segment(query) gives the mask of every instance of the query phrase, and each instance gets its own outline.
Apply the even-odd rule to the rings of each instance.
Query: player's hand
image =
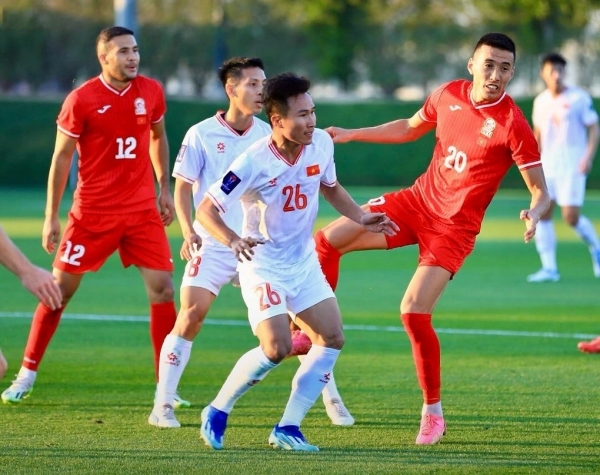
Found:
[[[233,252],[239,262],[243,262],[245,260],[251,261],[254,254],[253,248],[260,244],[264,244],[264,240],[251,237],[247,237],[245,238],[238,238],[233,240],[229,245]]]
[[[193,233],[188,236],[186,236],[183,243],[180,252],[180,256],[182,260],[191,261],[193,253],[199,250],[202,244],[202,240],[200,236],[195,233]]]
[[[524,221],[526,226],[526,230],[524,234],[524,239],[525,243],[529,243],[535,234],[537,224],[540,218],[536,212],[532,210],[522,210],[520,214],[520,219]]]
[[[361,225],[368,231],[376,233],[382,233],[388,236],[393,236],[400,230],[399,226],[395,223],[384,213],[366,213],[361,218]]]
[[[334,143],[345,143],[350,141],[349,132],[347,129],[331,126],[333,127],[328,127],[324,129],[331,137]]]
[[[587,175],[591,172],[592,166],[592,162],[590,159],[586,158],[582,160],[581,160],[579,164],[579,170],[581,174]]]
[[[20,276],[22,285],[35,296],[46,306],[53,310],[58,309],[62,303],[62,293],[53,276],[50,272],[33,265],[29,269]]]
[[[49,253],[54,252],[58,243],[61,229],[60,224],[58,217],[47,217],[44,221],[43,229],[42,234],[42,247]]]
[[[160,190],[158,198],[158,203],[161,220],[164,226],[169,226],[173,222],[175,215],[175,208],[173,198],[169,191],[164,191]]]

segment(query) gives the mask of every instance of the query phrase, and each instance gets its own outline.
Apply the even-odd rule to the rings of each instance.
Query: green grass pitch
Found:
[[[0,405],[0,473],[211,474],[301,474],[544,473],[571,474],[600,473],[600,355],[583,355],[576,350],[576,342],[600,334],[600,280],[594,278],[588,251],[571,230],[557,220],[559,269],[563,280],[555,284],[526,284],[525,276],[540,267],[534,245],[522,243],[523,226],[517,215],[528,203],[526,193],[504,191],[492,203],[475,249],[440,301],[433,318],[442,344],[442,395],[448,431],[441,444],[429,448],[413,445],[419,423],[421,400],[408,341],[398,319],[399,300],[416,266],[416,248],[363,252],[343,257],[338,297],[346,328],[346,345],[334,370],[338,386],[357,423],[349,428],[332,427],[319,400],[306,417],[302,428],[309,441],[322,449],[318,454],[299,454],[276,451],[267,446],[267,437],[285,407],[297,359],[288,360],[239,401],[231,416],[223,451],[215,452],[205,447],[198,435],[200,409],[212,399],[240,354],[257,345],[246,322],[245,308],[237,288],[224,288],[194,345],[191,360],[182,379],[180,392],[194,407],[177,411],[181,430],[159,430],[145,422],[152,405],[154,382],[143,286],[135,268],[124,270],[114,255],[98,273],[86,276],[45,356],[32,397],[19,406]],[[45,192],[0,189],[0,223],[35,263],[49,269],[52,257],[41,250],[40,238]],[[35,301],[6,270],[0,268],[0,345],[11,366],[0,387],[5,390],[20,364]],[[600,194],[589,192],[584,211],[600,232]],[[378,195],[382,190],[350,189],[358,203]],[[181,243],[176,222],[168,231],[175,256]],[[336,214],[323,204],[318,225],[328,223]],[[178,258],[174,280],[178,287],[184,265]],[[70,204],[66,196],[62,216]]]

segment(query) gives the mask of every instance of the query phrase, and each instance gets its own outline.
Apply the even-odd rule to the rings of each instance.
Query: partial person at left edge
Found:
[[[62,304],[57,310],[40,303],[35,311],[21,368],[14,383],[1,394],[4,403],[19,403],[30,395],[35,382],[39,365],[57,328],[64,309],[76,292],[85,273],[99,270],[109,256],[118,250],[123,267],[136,266],[141,274],[149,301],[150,329],[156,373],[162,343],[174,324],[176,317],[172,279],[173,263],[164,227],[174,220],[174,203],[170,193],[168,145],[164,119],[166,104],[163,88],[158,81],[138,74],[140,55],[134,33],[126,28],[115,26],[101,30],[96,42],[96,54],[101,67],[101,74],[89,80],[69,94],[63,104],[57,120],[57,135],[49,174],[42,246],[49,253],[57,251],[53,264],[53,273],[62,293]],[[78,182],[65,231],[58,245],[60,233],[59,207],[65,188],[75,148],[79,156]],[[158,210],[154,174],[158,182]]]

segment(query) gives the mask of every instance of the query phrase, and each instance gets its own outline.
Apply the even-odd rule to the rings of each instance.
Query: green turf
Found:
[[[309,413],[302,427],[310,442],[321,447],[319,454],[284,453],[270,449],[265,441],[284,408],[297,361],[286,362],[238,402],[232,414],[223,452],[207,449],[198,437],[199,411],[214,396],[238,357],[257,343],[245,323],[245,310],[237,288],[225,288],[208,316],[210,320],[196,340],[192,357],[182,380],[181,394],[193,402],[193,408],[176,413],[183,426],[180,430],[159,430],[146,424],[153,398],[153,373],[147,323],[64,319],[45,357],[32,397],[20,406],[0,405],[0,473],[186,473],[277,473],[371,474],[386,473],[548,473],[565,474],[598,473],[600,467],[599,399],[600,357],[578,353],[577,340],[600,333],[600,281],[592,277],[589,252],[562,223],[557,227],[560,239],[558,257],[562,280],[556,284],[526,285],[525,276],[540,266],[533,244],[523,245],[519,210],[528,205],[525,193],[504,193],[492,203],[475,250],[440,300],[435,316],[443,353],[443,401],[449,431],[440,446],[415,447],[421,400],[408,343],[398,321],[398,304],[416,263],[416,249],[357,253],[343,258],[338,296],[347,329],[345,347],[336,367],[336,379],[346,403],[358,422],[351,428],[336,428],[329,423],[320,400]],[[66,314],[145,316],[146,308],[143,287],[135,269],[123,270],[114,255],[100,272],[87,276]],[[35,263],[49,268],[52,257],[41,251],[39,234],[45,198],[43,191],[0,190],[0,222]],[[30,313],[36,303],[9,273],[0,268],[0,344],[10,364],[9,375],[18,369],[29,327],[29,319],[9,315]],[[600,229],[600,196],[592,194],[584,210]],[[382,190],[350,190],[360,203]],[[327,223],[335,214],[324,205],[319,222]],[[169,230],[173,250],[180,246],[176,226]],[[179,282],[183,264],[178,261],[175,280]],[[237,321],[239,325],[224,325],[226,319]]]

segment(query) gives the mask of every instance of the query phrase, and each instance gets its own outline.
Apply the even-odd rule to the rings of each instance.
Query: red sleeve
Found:
[[[440,86],[431,93],[427,98],[423,106],[419,112],[420,116],[424,121],[437,123],[437,111],[441,96],[449,83],[445,83]]]
[[[157,81],[153,81],[156,89],[155,96],[156,94],[156,104],[152,112],[151,123],[156,123],[161,121],[164,116],[166,112],[166,101],[164,91],[162,85]]]
[[[64,101],[56,122],[59,130],[68,135],[74,138],[78,138],[83,131],[84,125],[84,117],[78,91],[74,90],[68,95]]]
[[[537,141],[536,141],[530,126],[521,111],[515,105],[513,123],[508,138],[513,160],[517,165],[519,169],[526,169],[541,165],[540,155]]]

